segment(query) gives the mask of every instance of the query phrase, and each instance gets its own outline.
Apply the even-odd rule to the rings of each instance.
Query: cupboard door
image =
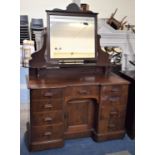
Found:
[[[94,118],[94,102],[92,100],[88,100],[84,99],[86,100],[74,100],[67,102],[66,109],[65,126],[66,132],[69,133],[77,133],[82,132],[89,131],[93,128]]]

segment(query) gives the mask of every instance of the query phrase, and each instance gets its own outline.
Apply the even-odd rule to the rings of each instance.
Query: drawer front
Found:
[[[45,126],[32,126],[31,131],[31,140],[32,142],[41,141],[46,141],[51,140],[62,139],[63,137],[63,124],[55,124],[57,125]]]
[[[54,89],[38,89],[40,90],[35,89],[31,90],[30,94],[31,93],[32,100],[47,99],[60,98],[58,99],[62,98],[62,89],[56,89],[58,88]]]
[[[120,118],[118,119],[123,118],[124,118],[126,113],[126,106],[101,106],[100,119],[101,120],[112,118]]]
[[[110,118],[108,121],[108,127],[107,128],[108,132],[119,131],[120,130],[124,130],[125,128],[125,118],[117,119],[119,118]]]
[[[98,127],[98,133],[104,133],[108,132],[108,119],[103,119],[105,120],[101,120]]]
[[[125,119],[124,118],[122,119],[116,119],[112,121],[107,119],[106,120],[102,120],[99,125],[98,132],[101,133],[105,133],[118,131],[126,129],[125,128]]]
[[[110,85],[108,86],[102,86],[101,91],[102,94],[112,93],[115,94],[120,94],[122,91],[122,85]]]
[[[126,85],[113,85],[111,86],[102,86],[101,90],[100,101],[102,105],[113,105],[111,106],[118,105],[126,105],[127,101],[128,91],[128,86]]]
[[[120,106],[116,105],[112,106],[113,105],[101,105],[100,114],[99,131],[99,132],[103,133],[104,132],[112,132],[122,130],[124,130],[124,126],[126,113],[126,106],[124,105],[118,105]]]
[[[51,124],[63,122],[63,117],[62,113],[63,114],[61,110],[58,111],[54,110],[56,111],[44,112],[36,112],[31,115],[31,124],[33,125],[37,125],[35,126],[40,125],[51,125]]]
[[[68,87],[66,88],[65,93],[66,95],[64,96],[68,96],[72,98],[80,98],[78,97],[82,98],[80,97],[85,98],[97,98],[98,96],[98,91],[99,93],[98,88],[97,86],[92,86],[88,85],[90,86],[82,86]]]
[[[31,108],[33,112],[39,112],[46,111],[57,110],[61,110],[63,107],[63,101],[60,99],[49,99],[45,100],[37,100],[39,101],[33,100],[31,102]]]
[[[101,96],[101,104],[104,105],[111,105],[112,106],[125,104],[127,102],[123,102],[123,97],[120,95],[109,95],[111,94],[107,95]]]

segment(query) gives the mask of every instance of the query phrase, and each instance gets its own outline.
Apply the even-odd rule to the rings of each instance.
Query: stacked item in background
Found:
[[[30,39],[29,30],[29,25],[28,16],[26,15],[20,15],[20,62],[21,66],[25,67],[29,67],[29,61],[31,58],[31,54],[38,50],[42,47],[43,39],[44,26],[43,25],[43,19],[38,19],[32,18],[31,20],[30,27],[31,33],[31,37]]]
[[[22,52],[22,66],[25,67],[29,67],[29,60],[31,60],[31,54],[33,54],[35,52],[34,47],[34,41],[30,40],[25,40],[23,41]]]
[[[29,40],[30,39],[29,30],[28,16],[26,15],[20,15],[20,45],[24,44],[23,43],[23,40]]]
[[[34,42],[35,46],[35,50],[37,50],[37,51],[41,48],[43,40],[42,36],[43,37],[44,24],[43,26],[43,19],[39,18],[40,19],[33,18],[32,17],[30,26],[31,32],[31,38]]]

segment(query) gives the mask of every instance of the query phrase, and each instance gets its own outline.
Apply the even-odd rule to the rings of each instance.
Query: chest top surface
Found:
[[[79,77],[81,76],[74,78],[68,78],[70,77],[63,79],[64,78],[43,79],[39,79],[31,78],[31,76],[28,80],[28,88],[31,89],[49,88],[60,88],[70,86],[88,85],[112,85],[125,84],[129,84],[129,82],[114,74],[112,74],[108,77],[103,76],[99,75],[95,76],[85,76]]]

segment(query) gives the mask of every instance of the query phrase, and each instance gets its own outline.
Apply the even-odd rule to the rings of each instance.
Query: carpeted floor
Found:
[[[25,139],[24,136],[26,129],[26,123],[28,120],[28,110],[21,110],[21,125],[20,142],[21,140],[20,149],[21,147],[20,153],[21,151],[20,155],[134,155],[135,145],[135,141],[130,139],[128,136],[126,136],[122,139],[102,142],[97,143],[93,141],[90,137],[86,138],[84,138],[68,140],[65,141],[65,145],[63,148],[51,149],[43,151],[33,152],[29,152],[25,143]],[[115,154],[110,154],[112,153],[117,153]]]

